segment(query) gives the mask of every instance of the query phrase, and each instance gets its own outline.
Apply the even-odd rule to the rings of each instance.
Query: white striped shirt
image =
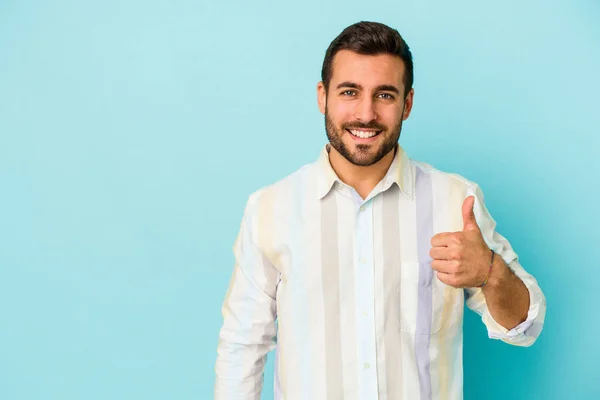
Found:
[[[234,247],[235,261],[234,271],[223,306],[224,323],[221,329],[216,366],[215,399],[260,399],[266,354],[275,348],[275,399],[328,400],[397,400],[453,400],[463,398],[462,346],[463,304],[480,315],[490,337],[518,346],[530,346],[542,331],[546,307],[545,298],[535,279],[523,269],[509,242],[495,230],[496,224],[485,207],[482,191],[476,184],[458,175],[443,172],[408,157],[399,144],[395,157],[386,175],[364,201],[351,186],[342,183],[330,165],[326,145],[317,161],[250,195]],[[439,281],[431,267],[430,238],[437,233],[463,230],[462,203],[470,194],[475,196],[474,214],[486,242],[503,259],[528,288],[531,302],[527,320],[509,331],[494,320],[489,312],[481,288],[459,289],[448,286]]]

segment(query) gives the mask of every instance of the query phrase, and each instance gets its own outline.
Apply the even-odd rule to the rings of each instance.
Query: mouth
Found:
[[[367,142],[374,141],[377,136],[383,131],[379,130],[375,130],[353,129],[346,129],[352,138],[360,142]]]

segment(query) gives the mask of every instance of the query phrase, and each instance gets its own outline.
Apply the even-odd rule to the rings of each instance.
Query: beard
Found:
[[[400,136],[402,125],[402,119],[389,130],[387,126],[374,122],[366,124],[358,121],[342,123],[338,129],[330,117],[326,105],[325,112],[325,124],[327,137],[332,147],[346,159],[351,163],[358,166],[370,166],[380,161],[386,154],[395,149]],[[355,144],[355,151],[352,152],[344,142],[342,138],[348,129],[361,129],[359,128],[381,131],[378,135],[381,135],[380,144]],[[404,111],[404,106],[403,109],[401,116]]]

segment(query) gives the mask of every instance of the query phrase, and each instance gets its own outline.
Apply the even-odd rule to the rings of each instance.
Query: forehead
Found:
[[[334,57],[332,65],[332,73],[330,85],[335,85],[341,82],[350,81],[362,85],[363,87],[376,86],[384,84],[393,85],[401,89],[405,88],[403,86],[405,68],[404,63],[400,57],[389,54],[367,55],[359,54],[355,52],[347,50],[340,50]]]

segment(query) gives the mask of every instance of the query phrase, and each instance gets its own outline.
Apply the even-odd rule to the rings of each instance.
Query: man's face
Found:
[[[332,147],[351,163],[360,166],[373,165],[394,149],[399,139],[402,123],[408,116],[412,107],[413,90],[404,98],[404,82],[405,64],[399,57],[387,54],[375,55],[363,55],[347,50],[342,50],[336,54],[333,61],[332,75],[327,92],[322,82],[318,86],[319,107],[325,118],[327,135]]]

